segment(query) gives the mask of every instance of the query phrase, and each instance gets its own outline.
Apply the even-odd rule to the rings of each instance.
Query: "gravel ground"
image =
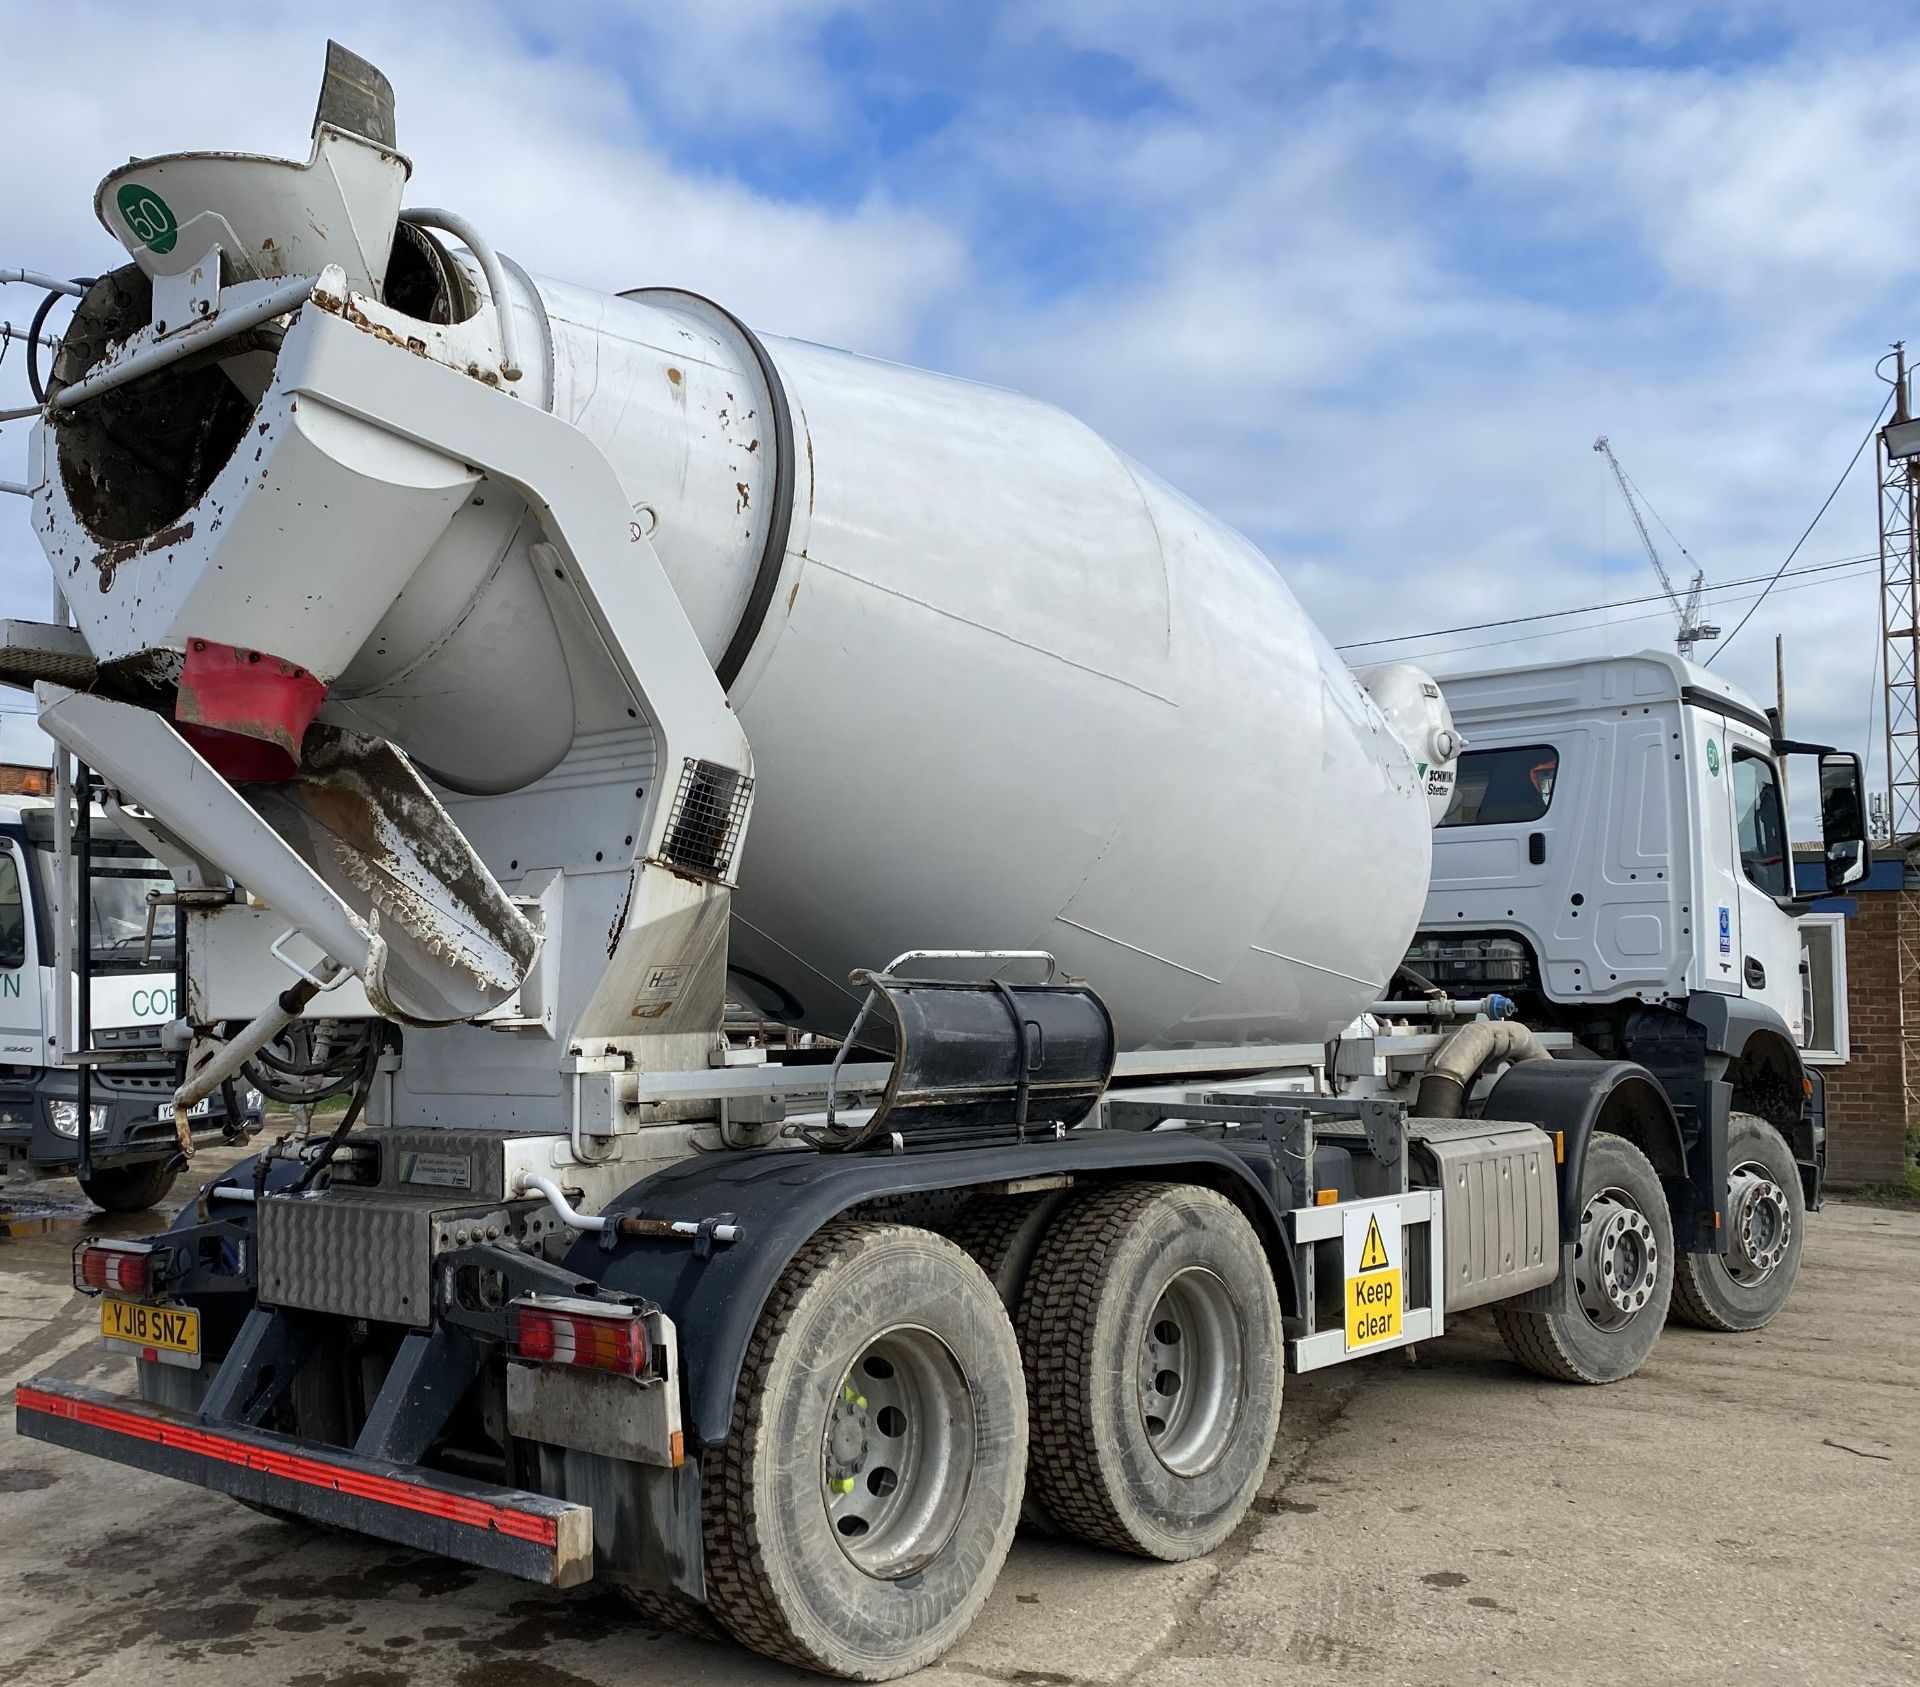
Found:
[[[1799,1683],[1920,1681],[1920,1339],[1906,1297],[1920,1287],[1920,1211],[1836,1203],[1812,1220],[1801,1286],[1774,1328],[1752,1337],[1671,1330],[1635,1380],[1597,1391],[1540,1383],[1511,1366],[1483,1315],[1418,1350],[1289,1380],[1281,1445],[1255,1516],[1207,1562],[1166,1568],[1042,1539],[1020,1541],[981,1620],[927,1683],[1051,1687],[1114,1682],[1222,1687],[1272,1683]],[[603,1593],[554,1594],[459,1565],[266,1520],[217,1496],[0,1433],[0,1656],[23,1687],[161,1687],[597,1687],[809,1680],[729,1647],[659,1635]],[[0,1210],[41,1219],[0,1244],[0,1388],[40,1373],[129,1389],[128,1366],[91,1340],[91,1308],[68,1288],[68,1251],[86,1227],[140,1235],[152,1222],[90,1221],[73,1184],[0,1194]]]

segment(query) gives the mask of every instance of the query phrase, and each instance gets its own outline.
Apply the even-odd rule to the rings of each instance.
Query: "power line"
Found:
[[[1335,646],[1342,651],[1504,627],[1602,612],[1667,600],[1663,592],[1624,599],[1485,621],[1347,642]],[[1877,555],[1862,555],[1806,565],[1792,571],[1795,576],[1851,567],[1877,560]],[[1772,576],[1760,574],[1707,586],[1706,592],[1719,592],[1778,578],[1778,573]]]
[[[1725,650],[1752,617],[1817,525],[1849,478],[1868,444],[1874,440],[1881,421],[1898,392],[1891,388],[1839,478],[1766,587],[1734,628],[1706,659],[1705,665],[1711,665],[1716,656]]]
[[[1595,631],[1593,623],[1582,626],[1550,629],[1467,644],[1419,651],[1417,655],[1422,662],[1455,653]],[[1781,592],[1804,590],[1862,577],[1856,572],[1845,576],[1830,574],[1821,579],[1804,580],[1799,584],[1780,588]],[[1665,615],[1655,612],[1608,623],[1609,628],[1667,619]],[[1849,567],[1857,571],[1865,569],[1877,559],[1864,558],[1849,564],[1829,565],[1825,567]],[[1750,599],[1742,598],[1730,600],[1737,603],[1751,601],[1756,604],[1765,594],[1764,590]],[[1749,584],[1758,583],[1762,577],[1755,577]]]

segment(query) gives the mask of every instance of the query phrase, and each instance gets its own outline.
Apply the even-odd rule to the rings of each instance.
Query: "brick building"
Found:
[[[1920,856],[1900,857],[1889,849],[1860,887],[1847,895],[1820,899],[1814,912],[1842,916],[1847,974],[1846,1062],[1826,1066],[1830,1180],[1837,1185],[1901,1181],[1912,1156],[1911,1135],[1920,1125],[1913,1099],[1920,1091]]]

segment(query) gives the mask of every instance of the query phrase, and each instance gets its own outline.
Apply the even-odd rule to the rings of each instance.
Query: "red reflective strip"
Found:
[[[557,1546],[557,1520],[485,1501],[446,1493],[394,1478],[248,1444],[198,1428],[54,1395],[23,1385],[16,1392],[17,1409],[37,1412],[300,1483],[445,1519],[462,1525],[489,1530],[544,1546]]]

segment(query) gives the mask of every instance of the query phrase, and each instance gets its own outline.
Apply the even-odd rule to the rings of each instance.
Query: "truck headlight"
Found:
[[[48,1102],[49,1117],[53,1130],[59,1135],[77,1139],[79,1132],[79,1109],[76,1100],[53,1099]],[[90,1122],[90,1135],[101,1133],[106,1125],[108,1107],[97,1104],[89,1106]]]

